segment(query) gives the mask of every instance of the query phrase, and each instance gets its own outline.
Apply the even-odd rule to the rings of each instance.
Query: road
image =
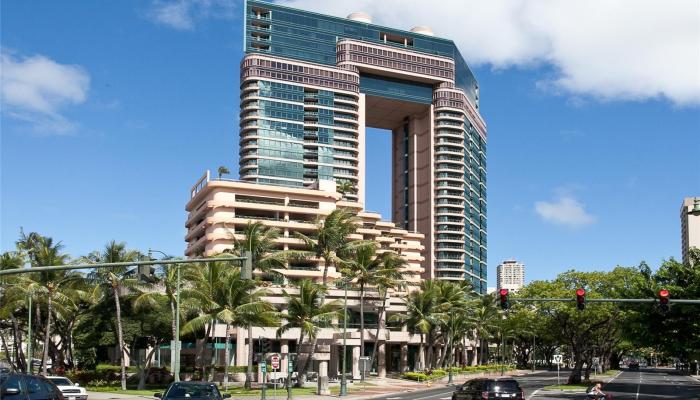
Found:
[[[677,375],[671,370],[663,370],[644,369],[640,371],[624,371],[602,387],[604,391],[613,395],[613,400],[645,400],[658,399],[681,400],[700,400],[700,382],[686,376]],[[540,388],[557,383],[556,372],[541,372],[539,373],[516,377],[523,388],[528,400],[573,399],[586,399],[585,394],[581,392],[567,391],[544,391]],[[397,393],[376,398],[382,400],[450,400],[454,387],[443,387],[407,393]],[[566,379],[567,373],[562,371],[562,382]]]
[[[397,393],[381,397],[374,399],[385,400],[449,400],[454,390],[453,386],[447,387],[443,386],[432,389],[415,392],[401,393]],[[557,380],[557,376],[556,372],[538,372],[538,373],[515,377],[523,388],[527,398],[532,393],[538,389],[548,385],[556,384]],[[565,373],[562,372],[562,382],[565,378]],[[460,381],[456,380],[456,383],[461,383]]]

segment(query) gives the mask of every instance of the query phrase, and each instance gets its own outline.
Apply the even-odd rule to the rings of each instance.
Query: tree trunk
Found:
[[[252,385],[253,366],[254,356],[253,339],[252,326],[249,326],[247,330],[248,340],[248,358],[245,384],[244,385],[246,389],[251,389]]]
[[[304,335],[302,330],[300,328],[300,334],[299,341],[297,345],[296,358],[297,382],[296,387],[303,387],[306,381],[306,375],[302,373],[304,369],[300,362],[301,348],[303,341]]]
[[[429,370],[430,369],[432,369],[433,363],[433,354],[432,335],[432,329],[428,332],[427,337],[427,351],[425,368]]]
[[[364,284],[361,284],[360,287],[360,357],[365,357],[365,350],[364,327]]]
[[[376,357],[378,348],[379,338],[381,323],[382,316],[385,315],[385,311],[387,294],[386,292],[382,294],[380,290],[380,295],[383,295],[382,304],[378,316],[377,325],[374,344],[371,357],[370,364],[373,365]]]
[[[15,357],[17,364],[18,369],[26,373],[30,372],[29,371],[28,364],[24,355],[22,348],[22,336],[19,330],[18,323],[16,318],[14,314],[10,313],[10,317],[12,323]],[[32,338],[28,337],[27,344],[31,343],[31,339]],[[31,360],[28,361],[31,363]]]
[[[216,367],[215,361],[216,357],[216,339],[213,337],[215,333],[215,328],[212,329],[212,333],[211,335],[213,340],[210,364],[210,369],[208,381],[211,382],[214,380],[215,371]]]
[[[11,354],[7,345],[4,335],[0,332],[0,340],[2,343],[3,350],[5,354],[6,359],[8,363],[14,370],[18,370],[18,366],[12,361]]]
[[[151,362],[152,362],[152,358],[158,348],[160,344],[156,344],[147,355],[145,362],[145,365],[141,368],[139,368],[139,381],[138,385],[137,390],[145,390],[145,383],[147,377],[147,373],[150,368]]]
[[[224,369],[223,382],[224,388],[228,388],[228,369],[230,362],[230,351],[229,347],[230,343],[229,334],[229,324],[226,324],[226,330],[225,339],[226,337],[225,346],[225,356]]]
[[[419,352],[416,362],[415,369],[416,371],[421,370],[425,368],[425,364],[424,359],[425,361],[424,346],[424,335],[421,331],[420,335],[420,339]]]
[[[113,286],[113,291],[115,303],[116,311],[117,328],[118,344],[118,348],[120,363],[120,369],[121,389],[126,391],[126,369],[124,355],[124,346],[122,326],[121,315],[120,299],[119,294],[119,286]]]
[[[304,384],[307,379],[308,373],[313,369],[314,359],[315,354],[317,345],[318,338],[316,335],[313,339],[310,352],[305,362],[304,367],[301,374],[300,373],[299,381],[303,388],[302,380]]]
[[[44,343],[42,358],[42,375],[47,376],[48,374],[47,361],[48,357],[48,353],[51,339],[50,334],[51,323],[52,305],[52,294],[50,289],[47,296],[47,312]],[[55,367],[52,362],[52,369]]]
[[[202,370],[200,379],[201,381],[205,381],[206,373],[206,364],[204,359],[204,355],[208,342],[209,337],[211,333],[211,329],[213,324],[213,319],[207,326],[203,343],[199,356],[201,364]]]
[[[172,338],[173,342],[176,339],[177,335],[176,319],[177,319],[175,303],[171,301],[170,300],[171,313],[172,317],[171,324],[172,334]]]

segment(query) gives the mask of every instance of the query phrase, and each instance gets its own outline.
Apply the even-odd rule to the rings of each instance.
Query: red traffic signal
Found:
[[[576,296],[577,308],[582,311],[585,309],[585,296],[586,292],[584,288],[580,288],[576,290]]]
[[[665,289],[661,289],[658,293],[660,305],[660,310],[662,314],[664,314],[668,313],[669,309],[669,305],[668,305],[670,297],[670,293],[669,291]]]
[[[501,308],[506,311],[509,307],[509,298],[508,300],[509,290],[507,289],[502,289],[499,292],[500,298],[500,302]]]

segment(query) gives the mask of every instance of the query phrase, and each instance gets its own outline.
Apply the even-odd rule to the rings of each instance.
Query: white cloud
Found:
[[[420,0],[358,0],[351,2],[320,0],[283,0],[282,4],[343,17],[354,11],[364,11],[373,16],[375,23],[405,29],[418,25],[430,25],[438,36],[454,39],[470,65],[488,64],[495,68],[526,67],[534,65],[550,65],[555,73],[538,83],[540,88],[577,96],[589,96],[601,100],[644,100],[652,98],[666,98],[679,105],[700,105],[700,3],[696,0],[596,0],[576,1],[554,0],[443,0],[438,3]]]
[[[595,217],[587,212],[583,204],[577,200],[572,195],[561,193],[554,201],[539,201],[535,203],[535,211],[544,221],[573,228],[577,228],[589,225],[595,222]]]
[[[207,18],[232,18],[234,14],[235,0],[183,0],[169,1],[157,0],[152,3],[148,16],[157,23],[179,30],[190,30],[194,29],[196,20]]]
[[[178,2],[168,3],[159,3],[155,4],[150,14],[156,22],[181,30],[187,30],[192,29],[194,25],[190,10],[192,5],[190,1],[183,0]]]
[[[8,52],[3,52],[0,57],[2,103],[4,115],[27,122],[33,126],[36,132],[46,134],[61,134],[70,133],[76,126],[59,112],[65,105],[85,103],[90,83],[89,75],[81,66],[75,65],[60,64],[42,55],[37,55],[22,58]]]

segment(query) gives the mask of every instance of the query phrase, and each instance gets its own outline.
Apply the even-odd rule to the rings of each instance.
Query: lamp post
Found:
[[[535,332],[533,329],[533,338],[531,354],[532,362],[532,372],[534,373],[536,370],[536,357],[535,348],[536,344],[535,340]]]
[[[175,324],[175,336],[173,340],[174,349],[173,353],[175,357],[171,362],[171,367],[175,382],[180,382],[180,302],[181,272],[180,264],[176,264],[176,301]],[[166,258],[171,258],[169,255],[161,251],[148,248],[148,255],[150,260],[152,257],[152,253],[155,252],[162,254]]]
[[[347,379],[346,374],[347,348],[346,344],[347,328],[347,317],[348,319],[347,310],[347,295],[349,280],[343,280],[344,286],[344,310],[343,333],[343,359],[341,379],[340,386],[339,396],[347,396]]]
[[[28,327],[27,348],[27,352],[28,364],[26,367],[28,373],[32,374],[33,361],[32,360],[32,303],[32,299],[33,293],[30,292],[28,298]]]

